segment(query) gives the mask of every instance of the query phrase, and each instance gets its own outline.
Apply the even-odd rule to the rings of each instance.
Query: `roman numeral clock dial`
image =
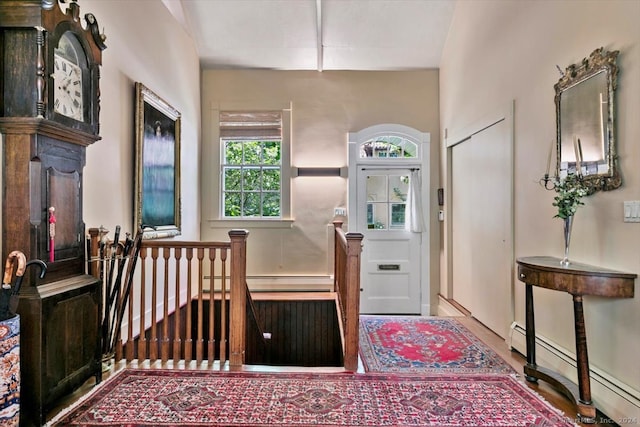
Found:
[[[82,121],[84,117],[83,110],[82,81],[82,71],[80,67],[63,57],[56,54],[54,58],[54,110],[58,113],[76,120]]]

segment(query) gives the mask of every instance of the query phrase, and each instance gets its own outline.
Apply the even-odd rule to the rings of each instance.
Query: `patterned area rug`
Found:
[[[58,416],[48,425],[65,426],[286,426],[568,426],[573,424],[512,375],[423,375],[419,377],[393,374],[316,374],[284,373],[219,372],[172,370],[142,370],[126,369],[99,386],[84,400]]]
[[[369,316],[361,315],[360,320],[360,355],[366,372],[382,372],[449,373],[517,373],[510,365],[476,337],[455,318],[392,316]]]

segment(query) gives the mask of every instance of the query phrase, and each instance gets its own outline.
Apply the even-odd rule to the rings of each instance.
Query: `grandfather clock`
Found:
[[[0,0],[0,131],[3,143],[2,234],[2,260],[13,250],[21,250],[28,259],[39,259],[47,263],[47,274],[41,282],[33,274],[25,279],[20,292],[18,311],[21,317],[21,425],[42,425],[47,413],[60,397],[72,391],[92,376],[101,379],[101,347],[99,329],[101,305],[101,283],[85,272],[85,238],[82,204],[82,187],[86,148],[99,139],[99,74],[105,37],[100,33],[95,16],[86,13],[82,21],[77,0]]]

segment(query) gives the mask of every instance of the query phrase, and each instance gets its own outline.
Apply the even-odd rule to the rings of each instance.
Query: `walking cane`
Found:
[[[19,300],[19,292],[24,278],[24,274],[20,275],[16,274],[16,281],[12,291],[10,302],[10,312],[15,314],[17,307]],[[47,271],[47,267],[46,263],[39,259],[35,259],[28,261],[25,265],[25,271],[32,265],[40,266],[40,271],[39,278],[43,279]]]
[[[12,294],[12,287],[11,283],[14,273],[14,263],[18,266],[16,273],[17,277],[23,275],[26,267],[26,259],[23,253],[19,251],[12,251],[9,255],[5,263],[5,270],[0,292],[0,321],[6,320],[11,317],[13,317],[10,307],[10,303]]]
[[[129,253],[133,249],[133,254],[129,260],[124,278],[125,282],[121,295],[116,306],[117,310],[116,320],[114,325],[115,329],[113,335],[109,337],[108,343],[111,350],[115,349],[115,343],[121,333],[121,329],[125,308],[127,304],[137,262],[139,257],[143,234],[142,228],[138,228],[137,233],[129,249]]]

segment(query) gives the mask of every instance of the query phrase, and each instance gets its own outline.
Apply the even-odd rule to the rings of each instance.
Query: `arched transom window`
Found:
[[[377,136],[360,144],[360,158],[401,158],[405,159],[418,157],[418,148],[417,144],[403,137],[399,136],[388,135],[386,136]]]

